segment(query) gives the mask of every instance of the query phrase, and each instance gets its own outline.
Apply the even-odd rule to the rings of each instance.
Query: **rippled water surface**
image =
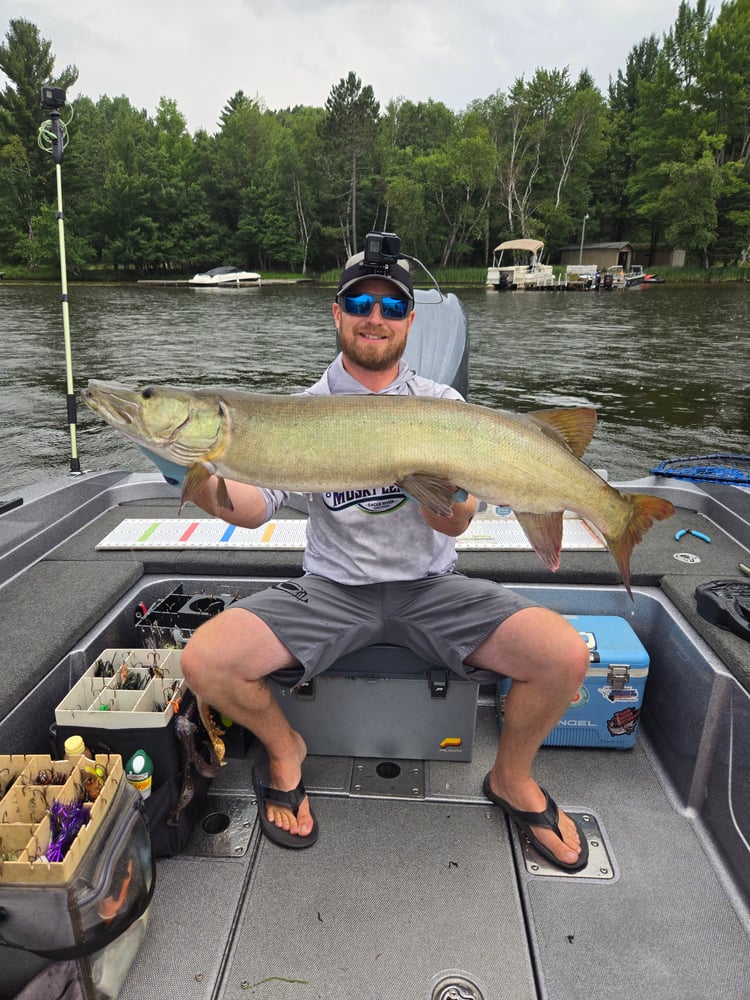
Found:
[[[750,287],[672,286],[667,284],[611,293],[495,293],[481,287],[455,289],[469,314],[471,402],[523,411],[548,406],[587,403],[597,407],[600,423],[585,460],[617,479],[638,477],[664,457],[750,450]],[[267,286],[235,292],[196,292],[188,289],[153,286],[72,286],[69,291],[75,389],[79,391],[91,377],[135,383],[142,380],[232,385],[258,391],[292,392],[315,381],[335,351],[330,307],[333,289],[301,285]],[[70,464],[63,327],[58,287],[0,284],[0,327],[4,351],[0,365],[0,459],[5,474],[0,496],[49,474],[66,473]],[[79,404],[78,449],[82,468],[152,468],[136,449]]]

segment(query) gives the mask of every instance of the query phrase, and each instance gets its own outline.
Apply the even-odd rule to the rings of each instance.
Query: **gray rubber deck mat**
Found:
[[[581,997],[604,997],[613,1000],[714,1000],[748,1000],[750,996],[750,949],[747,933],[701,844],[693,820],[673,808],[653,766],[644,738],[635,750],[609,760],[599,751],[568,754],[576,791],[569,790],[565,801],[572,806],[578,798],[590,804],[603,826],[606,843],[614,859],[617,878],[598,882],[522,875],[521,892],[528,905],[530,941],[539,954],[540,996],[548,1000],[569,1000]],[[558,754],[540,754],[540,778],[545,781],[547,768],[561,767]],[[565,781],[553,785],[561,791]]]
[[[170,1000],[177,997],[188,997],[192,1000],[206,1000],[212,996],[221,975],[227,942],[230,938],[239,900],[243,892],[248,868],[248,860],[207,860],[182,856],[158,861],[157,888],[151,908],[148,931],[118,995],[118,1000]]]
[[[376,998],[380,1000],[429,999],[442,974],[457,970],[477,986],[486,1000],[523,1000],[536,997],[506,825],[498,810],[476,805],[316,797],[315,810],[321,829],[320,840],[310,851],[286,851],[263,840],[221,997],[290,1000]]]

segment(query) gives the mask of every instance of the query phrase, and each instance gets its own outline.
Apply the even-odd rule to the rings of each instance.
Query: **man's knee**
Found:
[[[565,647],[561,660],[569,672],[571,680],[578,688],[582,685],[586,676],[590,663],[589,651],[581,635],[571,627],[572,632]]]
[[[297,661],[264,621],[246,608],[229,608],[200,626],[189,640],[182,653],[182,671],[189,687],[200,694],[209,685],[214,689],[223,682],[254,681],[283,668],[295,665]]]
[[[216,677],[237,658],[238,650],[245,652],[253,647],[247,643],[245,636],[251,616],[246,610],[228,609],[200,626],[193,634],[184,648],[181,657],[181,667],[188,686],[200,694],[203,679],[208,676]]]
[[[535,606],[518,611],[500,625],[467,662],[521,680],[532,680],[546,677],[557,680],[563,680],[566,685],[581,685],[589,666],[588,649],[580,634],[564,617],[546,608]]]
[[[189,688],[199,694],[201,690],[201,679],[207,663],[199,648],[201,643],[195,640],[194,635],[182,650],[181,659],[181,669],[186,682]]]

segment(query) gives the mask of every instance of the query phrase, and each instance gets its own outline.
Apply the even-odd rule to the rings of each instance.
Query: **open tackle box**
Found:
[[[112,648],[104,650],[90,665],[55,709],[55,734],[57,750],[61,753],[66,737],[79,734],[93,753],[99,750],[120,753],[125,761],[137,750],[143,749],[151,756],[155,766],[153,785],[157,789],[164,777],[180,770],[179,749],[171,723],[187,690],[180,666],[181,650]]]
[[[63,985],[77,981],[80,995],[90,1000],[115,998],[147,929],[149,904],[154,890],[154,870],[149,833],[140,797],[125,779],[120,755],[97,755],[92,759],[55,760],[51,755],[0,755],[0,969],[0,999],[15,997],[23,988],[25,997],[61,996],[52,986],[60,976]],[[65,837],[65,825],[74,809],[79,815]]]
[[[566,615],[567,620],[580,632],[588,648],[590,665],[583,683],[563,717],[544,741],[545,746],[567,746],[627,749],[635,744],[650,662],[648,653],[627,621],[617,616]],[[510,679],[503,679],[498,686],[498,714],[502,722],[505,698],[510,688]]]

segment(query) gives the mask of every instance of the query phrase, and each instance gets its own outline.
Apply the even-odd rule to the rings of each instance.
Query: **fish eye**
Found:
[[[143,399],[149,399],[153,396],[155,389],[150,386],[143,389],[141,394]]]

